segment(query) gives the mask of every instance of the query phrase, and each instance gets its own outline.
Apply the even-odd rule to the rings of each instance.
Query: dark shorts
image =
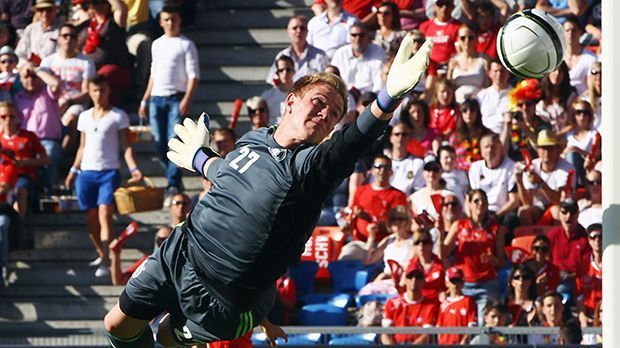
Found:
[[[158,251],[147,259],[132,275],[119,301],[122,312],[131,317],[144,320],[150,320],[165,310],[170,313],[171,327],[178,343],[186,345],[238,338],[255,327],[269,312],[275,299],[275,287],[267,289],[249,309],[240,309],[225,299],[212,289],[204,278],[197,275],[197,271],[188,259],[187,239],[181,227],[176,227]]]

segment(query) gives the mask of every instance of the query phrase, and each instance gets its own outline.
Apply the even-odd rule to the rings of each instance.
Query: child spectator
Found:
[[[67,129],[66,135],[63,138],[63,148],[65,151],[74,149],[74,145],[78,137],[76,126],[79,114],[84,111],[88,100],[87,86],[89,81],[95,74],[95,67],[93,62],[84,55],[79,52],[77,45],[77,33],[74,26],[66,23],[61,26],[59,30],[58,41],[58,48],[57,52],[43,59],[40,66],[48,69],[56,75],[61,81],[61,89],[58,98],[58,104],[60,111],[63,115],[61,119],[62,123]]]
[[[444,302],[441,303],[440,312],[437,323],[437,327],[469,327],[478,325],[476,315],[477,311],[475,301],[469,297],[463,295],[462,290],[464,283],[464,275],[462,270],[457,267],[452,267],[446,270],[445,279],[445,285],[447,289],[447,296]],[[442,334],[438,336],[438,343],[441,345],[462,345],[467,344],[469,335]]]
[[[420,268],[419,263],[410,263],[402,277],[402,281],[405,285],[405,292],[388,300],[385,305],[382,323],[382,327],[401,327],[405,326],[424,327],[428,327],[435,326],[439,312],[439,303],[435,300],[425,298],[422,293],[425,283],[424,270]],[[381,343],[386,345],[399,344],[419,344],[430,343],[430,336],[427,334],[381,334]]]
[[[441,178],[445,183],[445,189],[456,194],[460,202],[465,202],[465,194],[469,189],[469,181],[467,173],[465,170],[457,169],[457,155],[455,149],[447,144],[438,148],[438,155],[442,170]]]
[[[15,94],[19,93],[22,89],[21,83],[19,78],[19,74],[14,71],[17,65],[18,59],[13,50],[10,46],[3,46],[0,50],[0,101],[12,102]]]
[[[120,166],[119,153],[122,151],[132,177],[130,181],[136,182],[142,179],[142,174],[137,166],[133,150],[129,144],[129,120],[124,111],[111,106],[109,99],[110,87],[105,77],[97,75],[89,82],[88,91],[94,106],[80,114],[77,127],[81,133],[80,146],[71,169],[65,180],[66,186],[70,186],[74,182],[80,208],[85,211],[90,238],[100,256],[92,263],[98,267],[95,273],[96,277],[102,277],[110,274],[109,244],[113,234],[114,190],[120,185],[120,177],[118,171]]]
[[[24,129],[20,129],[20,121],[13,104],[9,102],[0,102],[0,120],[2,128],[2,136],[0,140],[2,151],[3,162],[7,162],[15,166],[15,174],[17,178],[15,185],[16,191],[16,198],[14,206],[22,221],[25,221],[29,208],[33,206],[37,196],[36,185],[38,174],[37,172],[40,167],[48,164],[50,160],[43,146],[35,134]]]
[[[61,146],[62,130],[58,105],[56,100],[60,91],[60,80],[45,68],[36,68],[27,62],[20,70],[20,78],[24,89],[14,97],[15,108],[21,113],[21,127],[36,134],[51,160],[46,168],[45,187],[48,192],[52,191],[53,186],[58,182],[59,170],[63,155]]]
[[[429,128],[434,130],[441,135],[448,136],[453,133],[456,128],[456,124],[459,110],[454,98],[454,88],[451,82],[445,79],[438,79],[434,85],[430,105],[430,117]]]
[[[563,314],[564,310],[563,297],[560,293],[552,291],[545,294],[541,299],[542,305],[542,326],[547,327],[559,327],[563,325],[564,321]],[[528,344],[560,344],[560,338],[558,334],[531,334],[528,339]]]
[[[506,326],[509,316],[508,311],[505,306],[496,301],[492,301],[485,306],[483,315],[484,319],[484,327],[499,327]],[[505,336],[499,333],[493,333],[488,336],[488,344],[501,346],[506,345],[507,341],[508,341]],[[470,342],[471,345],[481,344],[483,341],[481,336],[475,336]]]
[[[160,161],[166,166],[167,187],[167,198],[182,189],[181,172],[178,167],[167,159],[168,141],[174,137],[174,126],[180,123],[190,110],[190,106],[199,80],[198,56],[195,44],[181,33],[181,20],[178,8],[165,6],[159,16],[159,24],[164,30],[164,35],[154,41],[152,47],[152,55],[151,74],[147,88],[140,103],[139,116],[144,120],[147,116],[147,107],[153,134],[157,147]]]

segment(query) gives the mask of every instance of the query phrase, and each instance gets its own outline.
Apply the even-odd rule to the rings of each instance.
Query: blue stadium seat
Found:
[[[295,283],[296,290],[298,297],[300,297],[313,292],[314,283],[316,274],[318,270],[318,263],[311,261],[301,261],[293,266],[289,267],[289,272]]]
[[[366,285],[374,274],[375,266],[364,266],[359,260],[340,260],[340,261],[329,262],[328,269],[331,273],[333,292],[350,293],[357,292],[365,285]]]
[[[358,307],[362,307],[365,303],[376,300],[383,304],[390,298],[391,298],[397,295],[379,294],[370,294],[368,295],[356,295],[355,300],[356,306]]]
[[[373,333],[369,333],[363,334],[350,335],[339,337],[333,338],[329,341],[329,345],[370,345],[374,344],[377,338],[377,334]]]
[[[300,321],[301,325],[310,326],[342,326],[347,324],[347,310],[331,304],[312,304],[303,306],[300,315]]]
[[[320,343],[321,337],[321,333],[310,333],[308,334],[297,334],[289,335],[287,342],[280,338],[277,339],[277,345],[315,345]],[[260,332],[252,334],[252,345],[257,346],[269,346],[266,334],[259,330],[256,330]]]
[[[303,299],[305,305],[315,304],[319,304],[321,303],[326,304],[330,304],[342,308],[346,308],[351,300],[351,296],[349,294],[337,293],[335,294],[310,294],[306,295]]]

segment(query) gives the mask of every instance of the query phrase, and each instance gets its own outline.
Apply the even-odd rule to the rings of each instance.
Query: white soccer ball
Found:
[[[526,78],[540,78],[555,70],[563,60],[566,43],[563,27],[552,15],[537,9],[531,9],[516,13],[509,18],[499,31],[497,41],[497,48],[498,56],[503,65],[512,73],[518,76]]]

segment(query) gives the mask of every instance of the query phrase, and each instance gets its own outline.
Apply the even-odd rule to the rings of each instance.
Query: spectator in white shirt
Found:
[[[564,55],[564,60],[568,66],[571,84],[577,91],[577,95],[581,95],[587,88],[587,76],[593,65],[598,59],[594,54],[588,51],[584,50],[580,42],[580,38],[582,34],[582,30],[577,17],[571,15],[567,17],[563,25],[567,46]]]
[[[287,28],[287,32],[291,42],[291,45],[281,51],[276,55],[276,59],[272,65],[266,79],[266,83],[273,84],[278,78],[276,71],[276,60],[281,56],[285,55],[291,58],[294,62],[295,74],[293,80],[296,80],[303,76],[324,71],[329,62],[327,56],[323,50],[311,45],[307,43],[308,27],[308,18],[302,15],[292,17],[289,21]]]
[[[279,123],[280,119],[284,113],[284,102],[286,97],[294,82],[295,69],[293,60],[289,56],[283,55],[276,60],[276,70],[279,82],[279,84],[263,92],[261,96],[268,104],[269,112],[269,125],[274,125]]]
[[[165,6],[160,14],[160,25],[164,30],[164,35],[154,41],[152,45],[152,54],[151,75],[139,109],[139,116],[144,120],[147,116],[147,104],[149,107],[148,112],[154,138],[158,146],[160,159],[166,167],[166,175],[168,180],[167,197],[179,192],[181,188],[181,173],[175,164],[168,160],[166,154],[168,150],[168,141],[175,136],[174,128],[189,111],[193,96],[198,85],[199,75],[198,57],[195,44],[181,33],[181,20],[179,9],[171,6]]]
[[[350,27],[349,32],[350,44],[339,48],[334,54],[331,64],[339,68],[341,77],[346,84],[349,90],[354,89],[361,92],[365,92],[369,91],[377,93],[383,85],[381,78],[381,67],[385,59],[385,52],[380,46],[370,43],[371,40],[367,29],[362,23],[356,23]]]
[[[498,217],[498,221],[508,227],[509,233],[518,223],[516,216],[516,212],[519,206],[519,202],[514,174],[514,169],[515,163],[504,154],[502,145],[497,134],[492,133],[483,136],[480,141],[480,149],[482,160],[477,161],[472,164],[469,171],[469,181],[471,189],[481,189],[485,191],[487,195],[489,205],[488,209]]]
[[[324,51],[330,59],[338,48],[348,43],[349,27],[359,19],[349,12],[343,10],[342,5],[342,0],[326,0],[327,9],[320,14],[312,18],[308,23],[308,43]]]
[[[465,202],[465,193],[469,191],[469,182],[467,172],[464,170],[457,169],[456,151],[452,146],[444,145],[437,150],[438,156],[442,169],[441,177],[445,183],[445,189],[454,193],[460,202]]]
[[[504,66],[498,60],[492,60],[489,65],[487,74],[492,83],[490,86],[481,90],[477,93],[476,97],[480,105],[480,109],[483,125],[492,131],[497,134],[501,134],[504,123],[504,113],[509,111],[509,101],[508,94],[511,88],[508,82],[510,75]]]
[[[387,155],[392,159],[392,175],[390,179],[390,184],[395,188],[403,192],[407,195],[411,194],[415,191],[424,187],[426,183],[422,173],[423,171],[424,161],[420,158],[415,157],[407,152],[407,145],[410,139],[411,130],[404,123],[399,123],[392,128],[390,135],[389,141],[392,147]]]
[[[51,70],[61,81],[61,93],[58,99],[60,111],[63,115],[61,120],[63,124],[68,130],[67,134],[63,137],[62,146],[65,151],[72,149],[78,137],[77,126],[77,119],[80,113],[84,111],[87,103],[89,102],[88,93],[88,82],[95,74],[95,66],[92,60],[78,51],[77,42],[77,33],[75,28],[72,24],[66,23],[60,27],[57,44],[58,48],[57,52],[43,59],[41,63],[41,67]]]
[[[22,67],[25,63],[30,62],[35,66],[38,66],[42,59],[55,52],[56,48],[56,40],[58,37],[58,31],[62,23],[57,17],[56,13],[57,9],[54,0],[37,0],[32,7],[38,19],[26,27],[21,35],[15,51],[19,59],[18,67]]]

